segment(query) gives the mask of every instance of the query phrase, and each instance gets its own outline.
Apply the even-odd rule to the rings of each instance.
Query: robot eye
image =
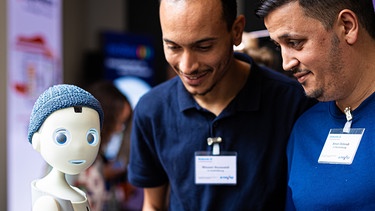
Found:
[[[69,132],[65,129],[57,129],[54,133],[54,140],[57,145],[64,145],[70,140],[70,136]]]
[[[93,146],[98,144],[99,140],[99,136],[97,130],[95,129],[90,129],[87,133],[86,137],[87,141],[90,144],[88,145],[93,145]]]

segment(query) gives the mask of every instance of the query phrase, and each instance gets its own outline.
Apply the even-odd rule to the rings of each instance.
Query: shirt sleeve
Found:
[[[140,101],[134,111],[134,116],[131,136],[130,155],[130,159],[128,169],[128,178],[130,183],[138,187],[156,187],[167,183],[168,179],[160,161],[153,134],[156,126],[152,122],[153,116],[152,112],[147,111],[147,106],[145,106]]]

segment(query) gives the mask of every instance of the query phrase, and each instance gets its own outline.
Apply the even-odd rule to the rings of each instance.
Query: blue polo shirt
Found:
[[[332,101],[328,102],[320,102],[302,115],[296,123],[291,135],[287,153],[289,166],[289,180],[288,205],[286,210],[346,210],[375,211],[375,150],[374,146],[375,136],[375,92],[365,100],[352,112],[353,118],[351,128],[365,128],[363,135],[355,154],[353,162],[349,165],[343,164],[336,164],[318,163],[319,157],[331,128],[343,128],[346,122],[346,115],[336,106],[336,102]],[[354,141],[350,138],[350,146],[353,146]]]
[[[171,188],[169,204],[169,210],[282,210],[284,206],[286,187],[286,144],[293,124],[299,115],[312,104],[305,96],[302,88],[296,81],[276,72],[256,65],[248,55],[236,54],[237,57],[251,64],[251,72],[244,87],[218,117],[200,106],[186,90],[180,79],[176,77],[157,86],[142,97],[135,108],[133,127],[131,138],[131,150],[128,176],[131,183],[136,186],[143,187],[154,187],[169,183]],[[220,145],[221,151],[237,152],[237,185],[195,185],[195,151],[212,151],[212,146],[208,146],[207,137],[221,137],[223,141]]]

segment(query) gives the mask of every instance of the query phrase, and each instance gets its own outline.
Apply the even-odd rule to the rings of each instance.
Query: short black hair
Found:
[[[359,20],[360,25],[368,32],[371,37],[375,39],[375,17],[374,6],[371,0],[261,0],[260,4],[256,11],[256,15],[261,18],[266,17],[269,13],[278,8],[288,3],[293,2],[298,2],[300,6],[304,9],[304,13],[308,16],[315,19],[319,20],[324,26],[327,30],[332,28],[335,21],[339,12],[344,9],[348,9],[354,12],[357,16]]]

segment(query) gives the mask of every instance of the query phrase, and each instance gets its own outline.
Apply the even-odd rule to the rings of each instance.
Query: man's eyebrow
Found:
[[[211,38],[206,38],[199,40],[196,41],[190,44],[191,45],[196,45],[201,43],[213,41],[219,38],[213,37],[209,37]],[[163,41],[167,43],[178,44],[173,41],[169,39],[165,38],[163,38]]]
[[[281,40],[282,40],[289,38],[297,36],[296,35],[288,33],[284,33],[286,34],[279,35],[277,38]]]
[[[277,37],[280,39],[283,39],[288,38],[293,36],[293,35],[289,33],[284,33],[286,34],[283,34]]]
[[[173,42],[173,41],[166,38],[163,38],[163,41],[168,43],[172,43],[175,44],[175,42]]]
[[[199,40],[195,42],[197,44],[205,42],[208,42],[217,40],[219,38],[213,37],[209,37],[211,38],[207,38]]]
[[[280,40],[284,40],[289,38],[293,36],[293,35],[289,33],[287,33],[277,36],[277,39]],[[271,42],[278,43],[276,40],[270,37],[270,39],[269,39]]]

